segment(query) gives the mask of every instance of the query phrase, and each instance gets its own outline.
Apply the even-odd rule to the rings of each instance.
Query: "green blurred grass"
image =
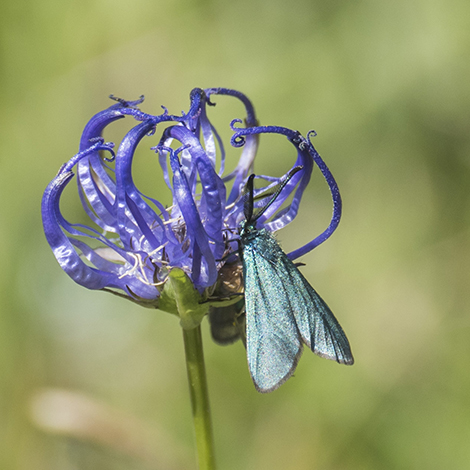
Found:
[[[300,0],[292,4],[274,0],[270,2],[156,1],[32,2],[2,4],[0,86],[1,214],[0,239],[2,248],[0,336],[0,469],[122,469],[159,468],[148,459],[125,455],[121,449],[47,432],[32,423],[31,400],[47,387],[75,391],[134,418],[152,433],[158,431],[192,461],[193,441],[180,331],[175,318],[75,286],[59,269],[42,235],[39,207],[42,191],[64,161],[76,152],[81,131],[91,115],[109,105],[107,94],[131,98],[146,94],[145,110],[153,111],[163,104],[175,112],[186,108],[192,87],[226,86],[242,90],[254,101],[261,123],[318,131],[315,144],[338,179],[344,200],[344,218],[334,238],[305,258],[307,276],[332,307],[350,337],[356,360],[354,368],[343,368],[305,353],[294,378],[272,395],[257,395],[250,381],[241,344],[224,349],[212,343],[205,330],[206,354],[219,464],[222,469],[466,469],[470,458],[470,378],[469,261],[470,94],[469,89],[470,8],[465,1],[328,2]],[[304,200],[300,219],[278,236],[287,250],[309,239],[326,224],[331,210],[326,189],[317,174]],[[256,171],[286,171],[281,142],[263,139]],[[141,184],[159,196],[160,180],[152,174],[140,174]],[[79,213],[78,201],[70,197],[69,214]],[[218,109],[227,120],[230,115],[221,98]]]

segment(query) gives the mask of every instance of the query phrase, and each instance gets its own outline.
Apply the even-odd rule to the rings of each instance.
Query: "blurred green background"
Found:
[[[470,318],[469,314],[470,214],[470,86],[470,5],[466,0],[328,1],[323,0],[271,1],[100,0],[2,2],[0,85],[1,212],[0,419],[0,469],[43,470],[172,469],[195,468],[193,434],[181,334],[177,319],[74,284],[59,268],[41,232],[40,195],[62,163],[75,154],[82,129],[92,115],[110,105],[109,93],[130,99],[146,94],[142,109],[156,113],[162,103],[175,113],[187,108],[192,87],[230,86],[247,94],[254,102],[260,122],[319,132],[314,143],[336,176],[344,201],[344,218],[334,238],[303,258],[305,275],[331,306],[349,336],[357,364],[344,368],[305,352],[294,377],[273,394],[258,395],[249,378],[243,345],[222,348],[210,341],[207,323],[203,327],[219,469],[470,469]],[[317,172],[295,223],[278,236],[287,252],[307,241],[324,228],[331,210],[328,190]],[[262,138],[256,170],[281,175],[293,163],[279,139]],[[164,200],[160,175],[141,166],[140,182]],[[231,117],[242,117],[240,107],[230,108],[229,100],[218,97],[222,130]],[[77,221],[81,208],[71,189],[66,214]]]

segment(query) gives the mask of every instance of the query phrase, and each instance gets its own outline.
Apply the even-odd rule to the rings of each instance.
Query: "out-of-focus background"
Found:
[[[132,100],[145,93],[144,111],[157,113],[163,103],[174,113],[187,108],[192,87],[230,86],[247,94],[254,103],[261,123],[318,131],[314,143],[336,177],[344,198],[344,218],[331,240],[303,258],[305,275],[331,306],[349,336],[357,364],[346,368],[305,352],[294,377],[273,394],[258,395],[249,378],[243,346],[220,347],[210,340],[207,322],[203,329],[219,469],[467,469],[470,464],[470,272],[470,86],[470,5],[466,0],[376,1],[275,0],[265,1],[101,0],[74,2],[26,0],[2,4],[0,85],[1,219],[0,410],[0,468],[8,470],[195,469],[193,434],[180,328],[174,316],[146,309],[104,293],[87,291],[72,282],[59,268],[43,236],[39,209],[42,192],[64,161],[76,152],[81,131],[92,115],[110,105],[109,93]],[[328,189],[317,172],[303,201],[301,215],[278,236],[287,252],[309,240],[326,226],[331,209]],[[280,176],[291,166],[294,156],[279,138],[262,138],[255,171]],[[135,178],[162,200],[168,196],[159,175],[137,162]],[[229,119],[243,116],[242,109],[221,96],[212,115],[220,111],[219,130],[227,137]],[[80,219],[80,202],[69,185],[66,212],[70,220]]]

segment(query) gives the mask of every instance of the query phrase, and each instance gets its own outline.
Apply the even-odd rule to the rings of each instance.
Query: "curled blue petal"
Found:
[[[175,198],[183,216],[193,247],[197,247],[198,253],[198,257],[193,257],[192,272],[192,278],[195,285],[207,287],[214,284],[217,278],[217,270],[214,256],[210,248],[208,238],[202,222],[188,182],[186,176],[181,170],[181,166],[176,152],[170,149],[170,162],[173,173],[173,185]],[[204,258],[205,263],[202,262]]]
[[[205,89],[205,93],[208,98],[212,95],[223,95],[232,96],[240,100],[244,104],[247,115],[246,119],[247,127],[257,126],[257,121],[255,113],[254,108],[250,100],[242,93],[238,91],[226,88],[209,88]]]
[[[323,160],[318,153],[309,139],[308,141],[302,141],[303,145],[307,144],[308,153],[310,154],[312,158],[320,169],[329,187],[332,196],[333,204],[333,214],[329,226],[319,235],[310,242],[303,246],[289,253],[288,256],[291,259],[295,259],[307,253],[315,248],[325,241],[331,236],[338,226],[341,218],[342,210],[342,201],[338,186],[331,172]]]
[[[110,270],[108,264],[105,270],[94,268],[86,264],[75,248],[79,241],[68,238],[63,229],[62,218],[59,208],[59,202],[61,194],[73,176],[73,172],[66,168],[77,162],[72,159],[68,164],[47,187],[42,199],[42,214],[44,231],[48,242],[51,247],[56,258],[63,270],[77,283],[90,289],[117,288],[129,293],[129,282],[114,269]],[[136,294],[144,298],[155,298],[155,288],[134,286]]]
[[[49,184],[43,196],[42,205],[42,212],[43,226],[46,238],[61,268],[76,282],[81,285],[90,289],[100,289],[109,284],[112,275],[105,272],[101,272],[86,265],[79,256],[68,238],[63,232],[57,220],[57,213],[59,210],[59,199],[65,187],[74,174],[70,171],[61,171],[59,175]]]
[[[130,247],[143,236],[150,250],[154,250],[166,240],[163,222],[151,207],[144,200],[134,184],[131,170],[135,149],[141,140],[153,126],[153,121],[145,121],[132,129],[124,138],[117,152],[116,165],[116,199],[114,204],[116,212],[116,225],[121,239],[125,247]]]
[[[203,223],[207,235],[211,241],[215,244],[214,255],[216,258],[221,256],[224,250],[222,233],[226,196],[225,186],[222,180],[215,171],[215,162],[207,155],[207,151],[203,149],[200,143],[195,137],[187,128],[180,126],[173,126],[166,129],[164,135],[176,139],[183,144],[184,147],[182,151],[183,155],[188,154],[191,158],[186,160],[186,166],[181,161],[179,169],[183,168],[183,173],[187,174],[188,170],[184,172],[184,168],[189,168],[194,170],[198,173],[202,190],[198,208],[200,219],[205,221]],[[190,174],[195,173],[192,170]]]
[[[337,227],[341,217],[341,199],[338,187],[334,178],[326,165],[313,146],[310,140],[305,139],[299,132],[278,126],[260,126],[241,129],[235,126],[240,120],[233,120],[231,126],[235,132],[231,140],[233,146],[239,147],[245,145],[248,136],[273,133],[286,136],[297,149],[297,158],[292,168],[300,165],[303,169],[293,176],[282,192],[282,197],[279,197],[266,213],[259,219],[258,223],[265,226],[269,231],[277,231],[292,221],[297,214],[301,198],[304,190],[310,180],[314,161],[318,165],[329,187],[333,200],[333,212],[331,221],[326,230],[302,247],[288,254],[289,259],[295,259],[307,253],[330,237]],[[276,214],[275,213],[292,192],[297,187],[291,204],[286,208]],[[273,217],[271,222],[265,221]]]

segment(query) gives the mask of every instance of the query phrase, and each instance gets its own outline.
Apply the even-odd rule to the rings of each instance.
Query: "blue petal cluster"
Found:
[[[302,166],[284,189],[282,194],[258,221],[258,227],[274,232],[284,227],[296,217],[303,192],[309,181],[314,164],[318,165],[330,187],[333,199],[333,216],[329,226],[321,235],[288,255],[292,260],[308,252],[328,238],[338,225],[341,212],[341,202],[337,186],[330,172],[310,142],[309,134],[305,139],[297,131],[275,126],[258,126],[252,104],[243,93],[223,88],[204,89],[195,89],[191,92],[189,112],[171,116],[164,107],[161,115],[145,114],[138,107],[143,98],[133,102],[117,99],[115,104],[92,117],[86,126],[81,137],[79,152],[64,164],[45,191],[42,202],[42,213],[45,235],[61,267],[75,282],[88,288],[110,290],[142,304],[158,307],[158,299],[170,270],[176,266],[185,271],[200,292],[214,287],[228,254],[237,250],[236,240],[239,226],[244,217],[243,207],[244,203],[243,192],[247,178],[252,171],[260,134],[276,133],[286,136],[295,148],[297,156],[291,167]],[[141,193],[133,181],[132,166],[136,150],[141,141],[156,133],[157,129],[162,129],[159,142],[153,149],[157,154],[164,181],[174,197],[171,208]],[[207,108],[214,105],[210,98],[214,95],[226,95],[242,101],[246,114],[243,128],[239,119],[232,121],[232,146],[242,149],[237,166],[233,171],[226,173],[224,143],[208,118]],[[89,225],[68,223],[59,209],[61,195],[74,175],[73,170],[77,173],[78,192],[84,210],[90,221]],[[137,123],[124,137],[117,148],[102,139],[103,131],[111,124],[126,117],[134,119]],[[255,192],[256,205],[262,206],[270,197],[270,190],[281,178],[258,176],[268,184]],[[285,206],[285,200],[293,194],[291,202]]]

